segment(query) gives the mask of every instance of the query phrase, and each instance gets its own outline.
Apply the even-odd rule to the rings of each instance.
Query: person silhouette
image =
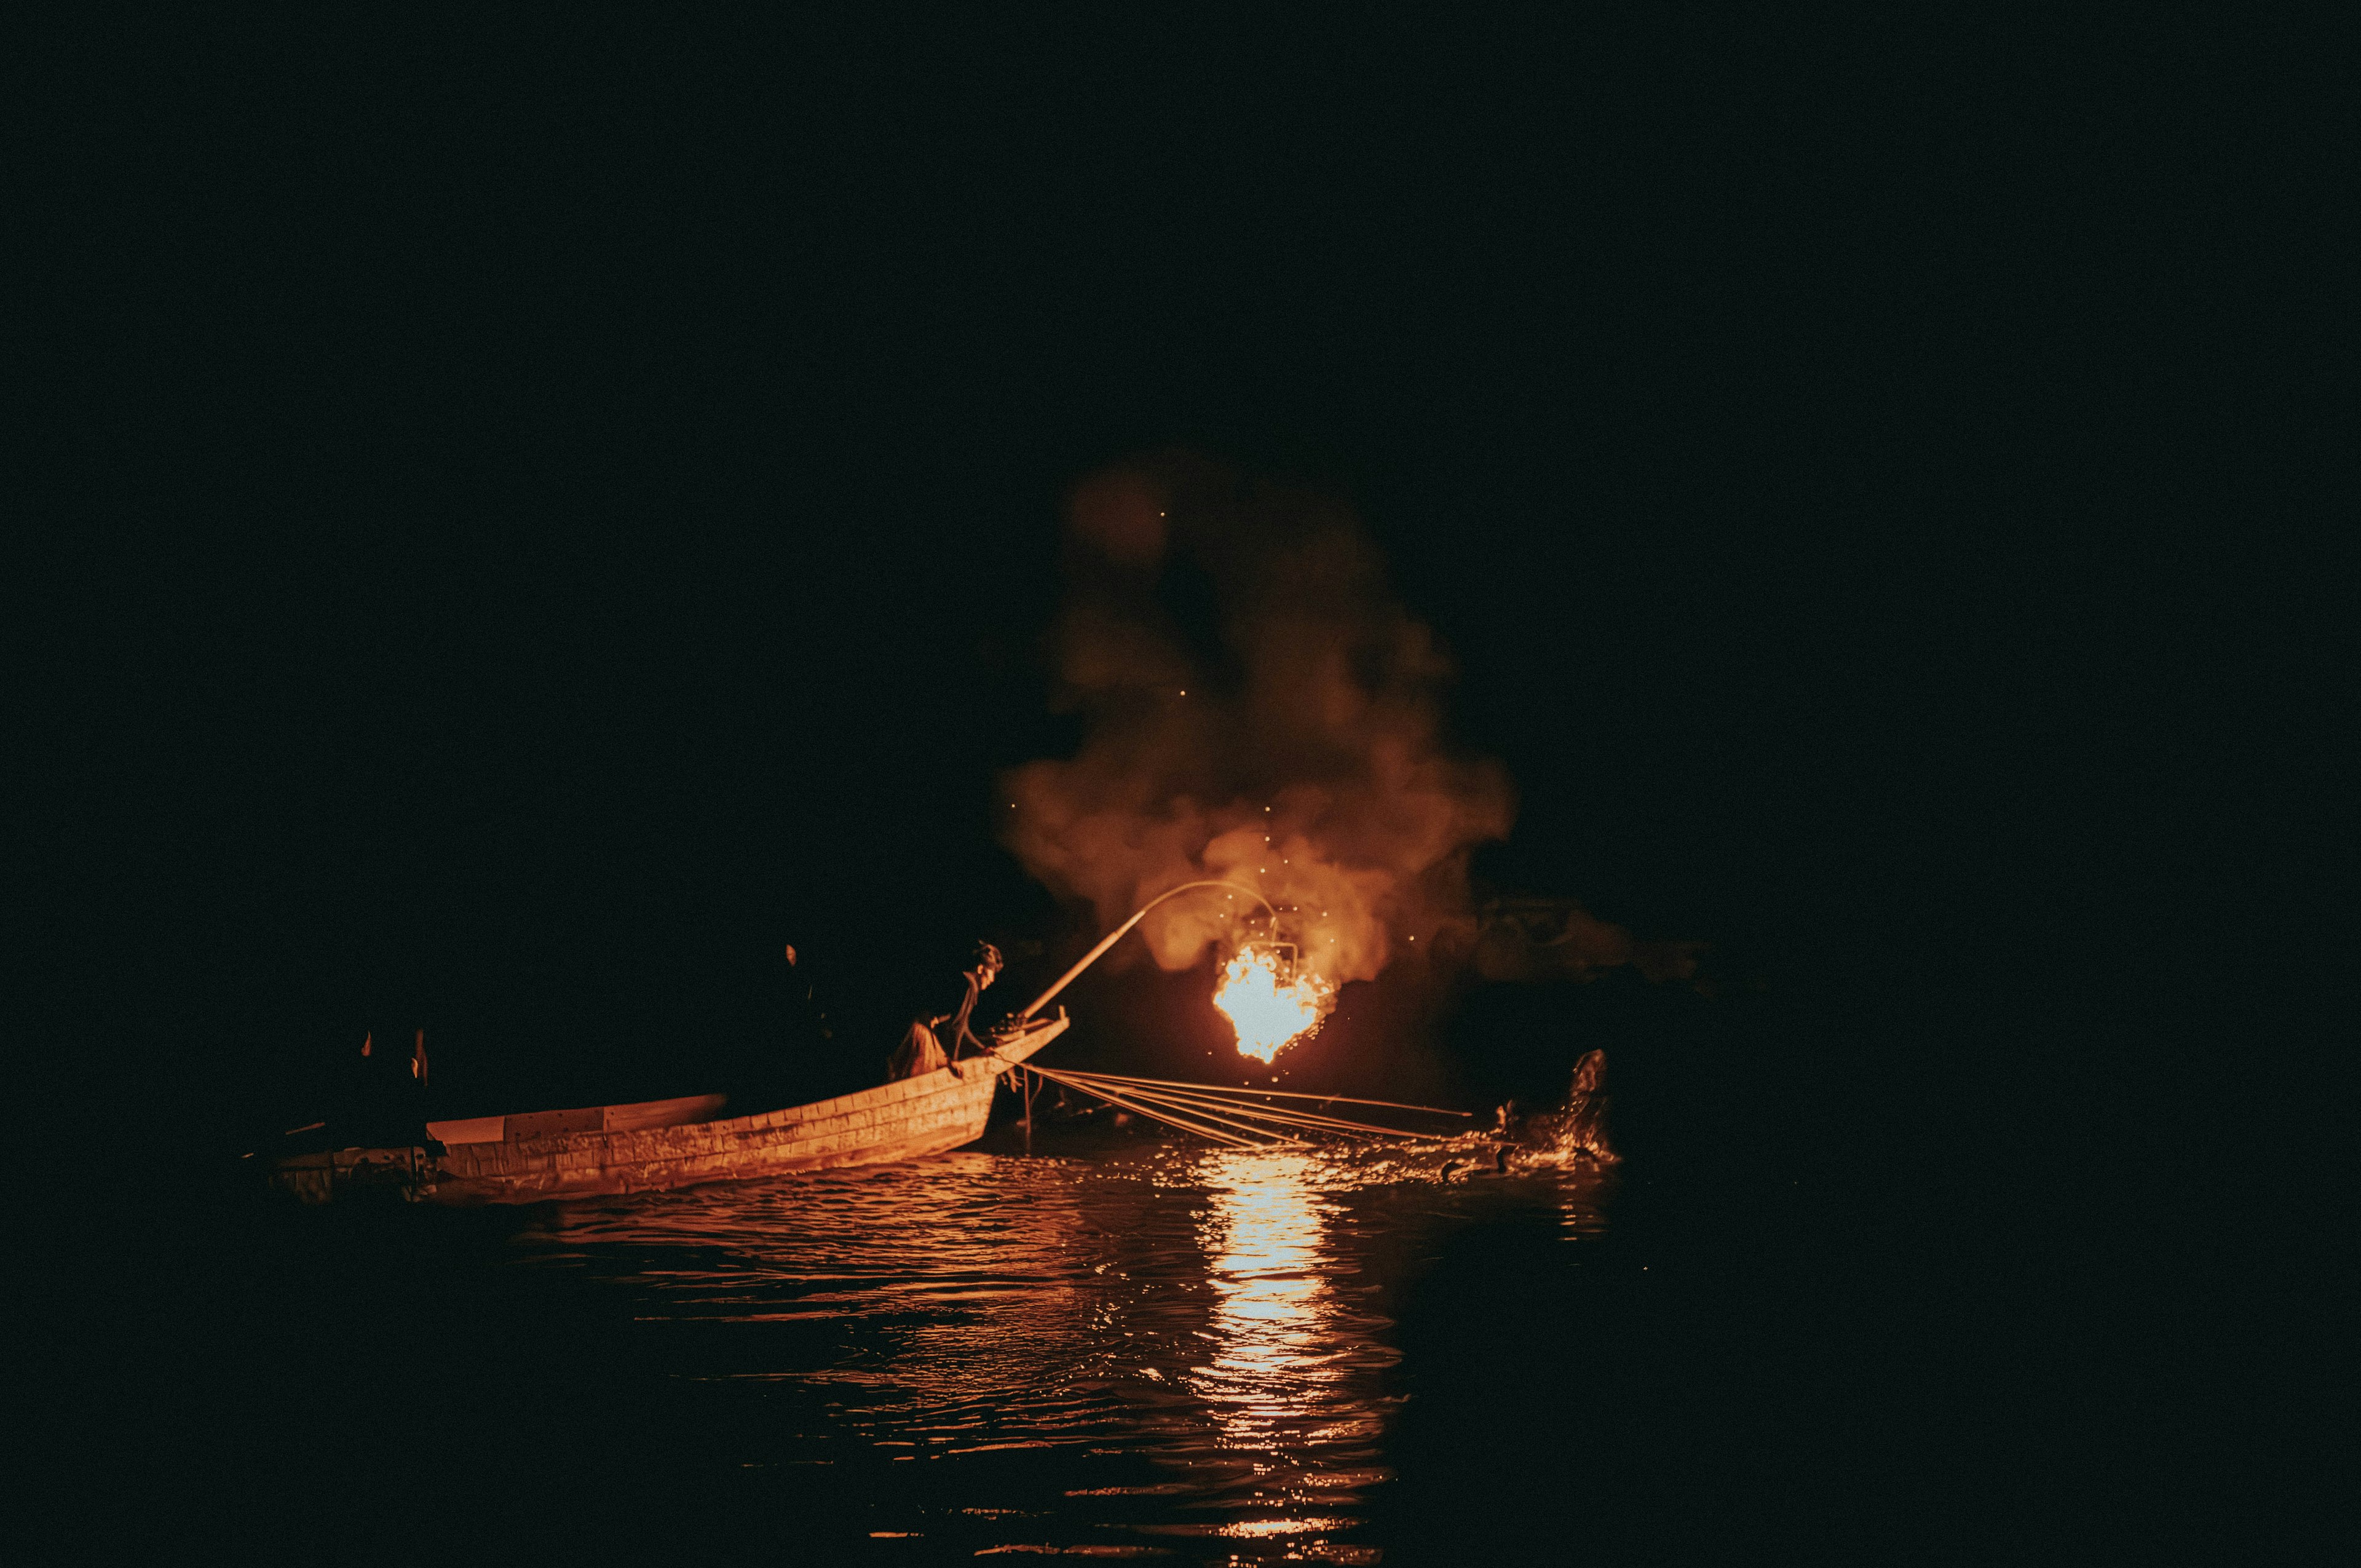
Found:
[[[990,942],[977,942],[970,967],[961,972],[962,993],[950,1012],[914,1018],[889,1060],[889,1080],[911,1077],[935,1070],[965,1055],[983,1052],[989,1048],[974,1036],[969,1025],[979,995],[994,982],[1004,965],[999,950]]]

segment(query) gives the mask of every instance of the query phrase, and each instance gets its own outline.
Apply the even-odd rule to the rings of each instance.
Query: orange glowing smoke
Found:
[[[1240,1054],[1269,1063],[1283,1047],[1317,1030],[1334,1004],[1334,989],[1314,973],[1298,972],[1290,979],[1283,978],[1281,956],[1268,949],[1248,947],[1229,959],[1214,995],[1215,1004],[1232,1023]]]

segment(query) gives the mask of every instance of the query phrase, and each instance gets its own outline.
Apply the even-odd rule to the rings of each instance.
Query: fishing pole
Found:
[[[1238,883],[1213,878],[1182,883],[1154,898],[1096,945],[1027,1006],[1014,1016],[1020,1020],[1029,1019],[1104,954],[1158,905],[1179,894],[1195,889],[1221,887],[1242,893],[1262,905],[1276,932],[1278,913],[1267,899],[1254,890]]]

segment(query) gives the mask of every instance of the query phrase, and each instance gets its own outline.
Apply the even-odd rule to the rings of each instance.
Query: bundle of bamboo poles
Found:
[[[1346,1139],[1376,1137],[1411,1141],[1440,1140],[1458,1135],[1457,1132],[1420,1132],[1326,1114],[1335,1105],[1368,1106],[1433,1117],[1468,1118],[1469,1113],[1399,1102],[1268,1090],[1223,1088],[1126,1076],[1048,1069],[1028,1062],[1017,1069],[1224,1146],[1266,1146],[1305,1143],[1322,1137]],[[1318,1102],[1317,1110],[1271,1104],[1272,1101]]]

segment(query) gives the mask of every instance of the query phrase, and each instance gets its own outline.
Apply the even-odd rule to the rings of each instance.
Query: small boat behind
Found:
[[[994,1034],[991,1049],[935,1070],[806,1105],[727,1118],[725,1097],[713,1095],[428,1124],[443,1152],[422,1147],[346,1148],[283,1157],[271,1168],[271,1186],[314,1205],[358,1191],[389,1190],[409,1201],[466,1207],[655,1190],[829,1168],[892,1162],[954,1149],[983,1135],[999,1078],[1061,1034],[1070,1023],[1062,1011],[1053,1019],[1030,1019]]]

